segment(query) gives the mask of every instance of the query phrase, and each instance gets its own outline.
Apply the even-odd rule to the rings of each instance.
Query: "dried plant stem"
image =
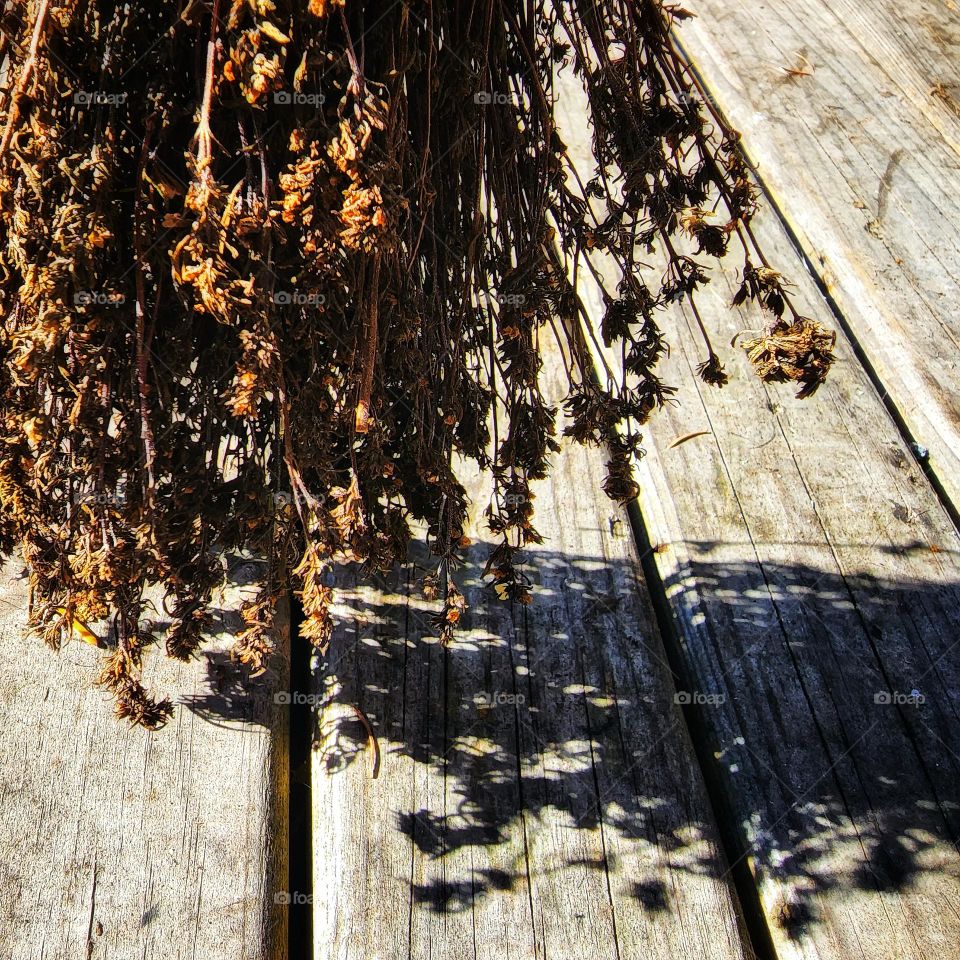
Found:
[[[367,433],[371,425],[371,403],[378,342],[380,250],[373,255],[369,293],[369,304],[366,317],[366,328],[364,336],[358,403],[356,409],[355,428],[358,433]]]
[[[35,67],[49,7],[49,0],[41,0],[40,6],[37,13],[27,57],[22,66],[17,84],[12,94],[7,112],[7,117],[2,137],[0,141],[0,160],[4,157],[11,141],[17,123],[20,117],[20,103],[25,93]]]
[[[142,219],[142,200],[143,176],[154,126],[155,118],[151,117],[147,123],[137,173],[137,196],[134,206],[135,281],[135,339],[137,392],[146,476],[145,506],[148,516],[152,514],[155,506],[156,486],[154,466],[156,458],[155,443],[150,417],[148,394],[148,351],[145,332],[146,302],[146,290],[144,272],[147,262],[144,250],[144,241]]]
[[[221,0],[213,0],[213,8],[210,27],[210,32],[207,48],[203,92],[199,121],[195,135],[195,141],[197,145],[197,166],[205,180],[211,176],[209,170],[212,153],[212,136],[210,122],[215,76],[217,53],[217,36],[220,17]]]

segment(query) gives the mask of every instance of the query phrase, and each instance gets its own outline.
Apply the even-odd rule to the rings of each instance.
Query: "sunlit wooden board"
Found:
[[[231,568],[234,582],[219,602],[215,635],[198,659],[184,666],[168,659],[160,648],[148,652],[147,685],[176,701],[174,718],[153,734],[115,719],[107,693],[93,685],[102,652],[76,639],[55,653],[24,630],[28,593],[18,565],[10,561],[0,578],[0,939],[3,956],[15,960],[90,960],[139,957],[161,960],[273,960],[286,955],[287,784],[286,707],[273,699],[288,686],[285,650],[253,689],[242,690],[226,651],[239,623],[238,604],[253,588],[259,565],[241,562]]]

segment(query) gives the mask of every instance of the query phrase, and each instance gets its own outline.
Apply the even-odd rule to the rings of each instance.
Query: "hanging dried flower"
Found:
[[[798,314],[750,230],[757,196],[735,134],[703,97],[671,34],[686,11],[660,0],[505,3],[480,0],[468,18],[456,2],[369,4],[352,0],[198,0],[173,18],[164,4],[106,4],[99,0],[9,0],[3,14],[0,132],[0,550],[20,548],[30,574],[32,623],[50,643],[107,618],[116,625],[100,681],[115,695],[119,715],[149,727],[164,723],[172,707],[143,689],[140,667],[152,636],[141,620],[146,586],[159,583],[172,617],[165,648],[175,658],[193,657],[202,643],[212,594],[224,583],[227,554],[249,550],[269,561],[262,591],[245,608],[233,655],[255,675],[270,662],[277,598],[292,584],[303,601],[302,637],[324,650],[332,636],[330,570],[338,562],[384,571],[405,557],[414,523],[424,528],[437,566],[427,585],[439,603],[436,630],[449,643],[466,607],[455,581],[470,506],[453,463],[470,458],[491,476],[490,528],[497,540],[486,570],[502,599],[527,604],[533,595],[517,555],[539,541],[531,483],[549,472],[558,432],[610,450],[604,490],[620,502],[637,495],[630,464],[641,451],[638,427],[673,395],[656,373],[669,339],[659,327],[671,302],[693,310],[712,260],[738,254],[744,266],[737,304],[756,303],[773,317],[767,333],[746,347],[765,380],[792,380],[812,394],[832,363],[832,336]],[[596,166],[581,181],[558,134],[553,111],[561,70],[581,79]],[[623,275],[595,325],[569,279],[600,248],[615,260]],[[541,391],[544,337],[561,339],[567,385],[563,421]],[[587,345],[600,338],[620,347],[625,367],[598,382]],[[708,359],[698,372],[710,384],[728,377],[701,321]]]

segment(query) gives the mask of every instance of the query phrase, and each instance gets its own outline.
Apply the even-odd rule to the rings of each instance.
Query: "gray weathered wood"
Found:
[[[176,664],[157,649],[148,658],[147,683],[154,692],[170,694],[177,703],[175,716],[165,728],[151,734],[116,720],[107,694],[92,685],[100,652],[76,640],[54,653],[24,631],[27,597],[19,566],[10,562],[0,577],[0,900],[0,953],[14,960],[88,960],[137,957],[158,960],[273,960],[286,955],[286,909],[273,901],[286,885],[287,842],[285,709],[275,705],[270,691],[285,688],[284,653],[277,658],[274,675],[262,679],[262,693],[244,694],[233,684],[225,650],[237,625],[239,600],[252,586],[230,586],[223,601],[220,629],[200,658],[187,665]],[[242,564],[236,570],[240,583],[256,573],[256,564]]]
[[[704,386],[694,373],[705,352],[691,316],[676,310],[662,318],[674,350],[661,369],[666,382],[680,386],[679,405],[661,410],[648,427],[648,454],[640,463],[641,507],[680,636],[694,713],[716,762],[718,784],[758,886],[762,910],[779,957],[957,957],[960,938],[960,859],[958,855],[960,764],[960,654],[955,627],[960,621],[960,539],[842,335],[832,378],[810,401],[794,401],[788,388],[764,388],[738,350],[723,352],[733,382],[721,390]],[[697,302],[717,345],[728,345],[736,331],[760,325],[755,314],[730,310],[732,280],[718,272]],[[798,299],[822,316],[827,309],[769,213],[756,228],[778,266],[798,281]],[[568,88],[564,137],[573,146],[578,166],[588,163],[577,90]],[[602,310],[598,290],[584,278],[582,292],[597,317]],[[596,258],[611,289],[617,280],[614,265]],[[677,438],[705,433],[674,446]]]
[[[955,4],[933,0],[741,0],[704,0],[696,5],[697,19],[684,26],[679,35],[724,113],[743,134],[746,148],[817,273],[821,276],[914,438],[930,452],[930,464],[954,505],[960,507],[960,319],[956,306],[960,282],[960,20]]]
[[[780,956],[831,957],[863,952],[872,957],[956,956],[960,919],[946,904],[960,902],[960,859],[957,854],[960,729],[957,714],[960,672],[955,626],[960,620],[957,537],[845,346],[834,380],[805,406],[761,388],[740,363],[735,383],[721,393],[691,386],[699,355],[693,331],[687,330],[665,371],[672,382],[686,383],[679,409],[670,409],[650,430],[649,456],[641,463],[642,507],[684,643],[685,658],[695,689],[726,701],[700,710],[731,806],[735,811]],[[876,703],[886,695],[907,700],[915,690],[925,699],[922,705]],[[670,449],[671,440],[701,428],[712,434]],[[706,314],[719,322],[722,303]],[[732,337],[736,319],[719,328]]]
[[[358,960],[592,957],[608,959],[683,956],[730,958],[749,956],[707,801],[681,716],[624,516],[601,493],[602,453],[564,445],[550,481],[537,485],[538,526],[547,542],[529,554],[535,597],[532,607],[510,607],[479,581],[490,538],[482,524],[486,487],[472,476],[474,546],[457,578],[471,603],[456,641],[446,650],[433,641],[429,616],[438,608],[415,593],[425,563],[382,584],[379,591],[340,584],[339,628],[321,680],[320,732],[314,775],[315,955],[319,960]],[[377,733],[383,762],[377,779],[356,708],[361,709]]]

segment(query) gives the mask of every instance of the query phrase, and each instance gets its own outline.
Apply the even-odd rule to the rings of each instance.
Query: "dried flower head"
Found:
[[[767,382],[796,382],[802,387],[796,396],[803,398],[812,395],[824,381],[834,358],[833,351],[836,341],[836,334],[826,330],[816,322],[804,317],[799,317],[791,324],[778,320],[763,336],[753,339],[743,344],[749,359],[760,377]]]

